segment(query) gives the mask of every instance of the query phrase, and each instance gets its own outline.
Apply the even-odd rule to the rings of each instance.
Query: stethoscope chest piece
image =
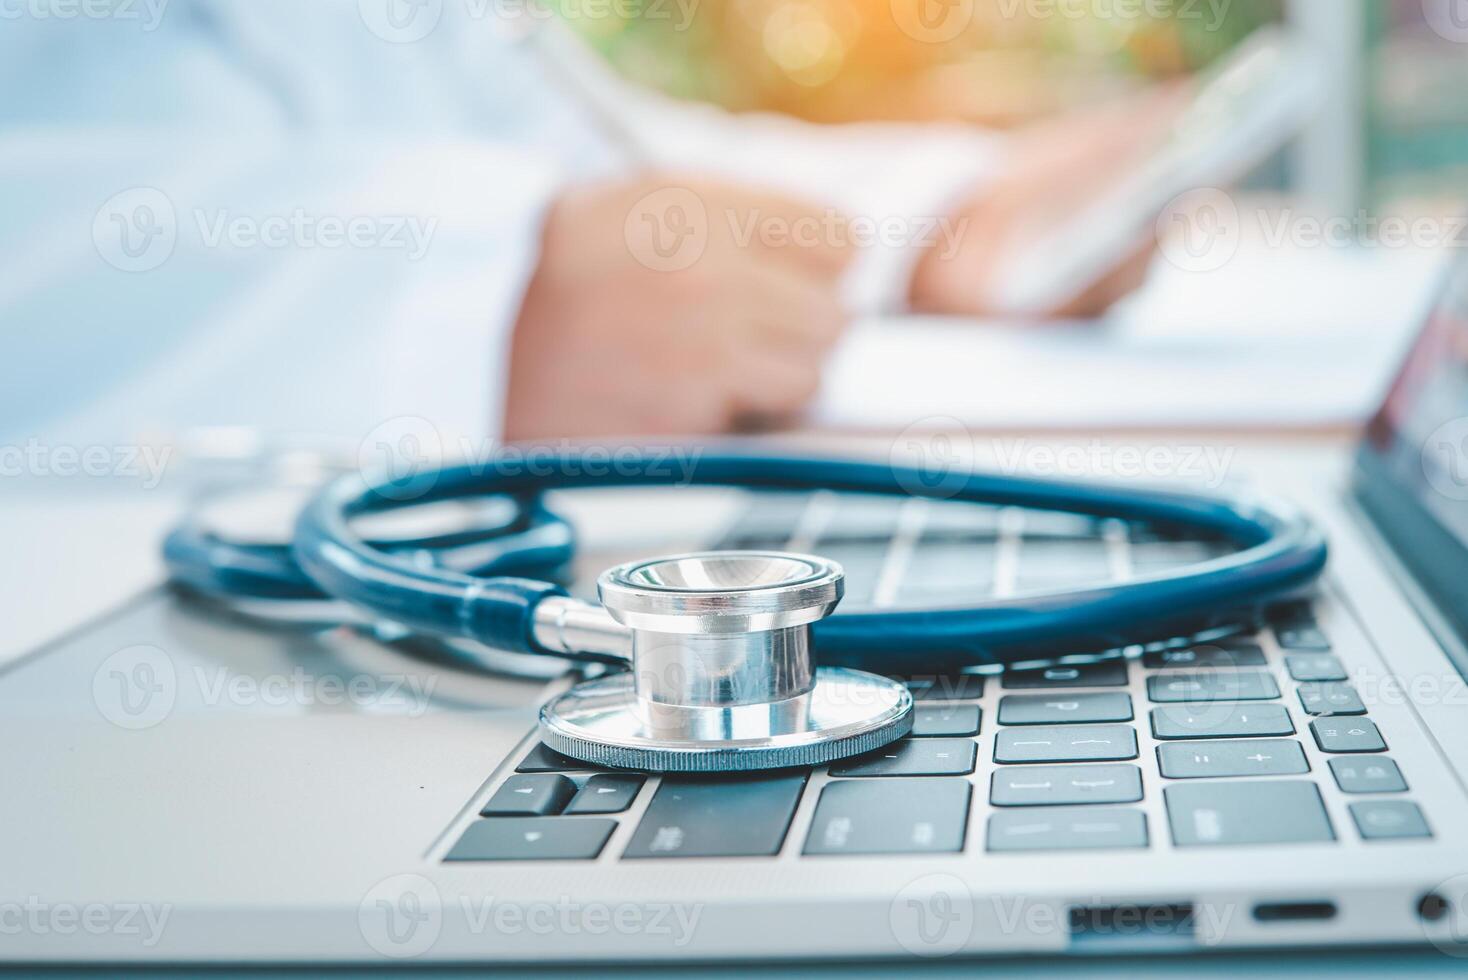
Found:
[[[911,731],[913,698],[902,683],[858,670],[814,667],[809,625],[829,614],[843,595],[843,572],[837,564],[814,557],[773,552],[714,552],[667,557],[620,566],[602,574],[597,587],[605,610],[631,633],[631,671],[581,683],[546,703],[540,713],[541,736],[548,746],[568,756],[597,765],[662,772],[727,772],[816,765],[879,748]]]

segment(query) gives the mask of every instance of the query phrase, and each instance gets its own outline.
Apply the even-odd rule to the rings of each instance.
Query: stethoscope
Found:
[[[589,466],[582,454],[566,451],[530,470],[491,458],[410,474],[411,482],[351,472],[325,485],[301,510],[290,543],[229,540],[191,518],[169,535],[163,552],[174,580],[209,595],[239,599],[336,599],[410,631],[501,651],[621,664],[630,668],[581,681],[543,704],[538,721],[544,743],[572,758],[603,766],[674,772],[740,771],[821,764],[880,747],[911,731],[914,701],[899,677],[1107,650],[1169,639],[1252,618],[1267,604],[1308,587],[1326,565],[1326,541],[1308,518],[1278,501],[973,473],[935,475],[920,468],[853,460],[724,452],[700,455],[686,474],[624,457],[616,468]],[[702,552],[641,560],[611,568],[597,579],[599,604],[575,599],[547,576],[575,553],[570,526],[540,503],[543,491],[676,483],[695,485],[913,496],[1064,512],[1143,523],[1228,541],[1239,550],[1195,564],[1115,583],[988,599],[963,607],[834,612],[844,592],[840,565],[813,555],[758,551]],[[467,508],[458,527],[374,536],[370,523],[445,508]],[[499,502],[494,519],[473,519],[476,504]]]

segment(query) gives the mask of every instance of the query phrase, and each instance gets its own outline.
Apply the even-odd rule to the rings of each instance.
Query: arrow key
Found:
[[[645,776],[638,774],[620,774],[600,774],[592,776],[576,795],[564,812],[568,814],[599,814],[623,812],[631,805],[645,781]]]
[[[497,791],[481,811],[483,816],[543,816],[560,813],[576,793],[575,783],[565,775],[549,773],[511,775]]]

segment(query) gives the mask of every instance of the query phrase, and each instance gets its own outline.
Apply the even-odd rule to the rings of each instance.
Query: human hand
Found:
[[[1005,175],[985,187],[960,207],[954,224],[961,229],[956,250],[930,249],[920,258],[911,283],[910,300],[914,309],[942,314],[988,316],[1000,313],[992,299],[1004,256],[1091,203],[1111,187],[1116,175],[1138,165],[1165,134],[1186,100],[1186,89],[1177,85],[1104,108],[1084,110],[1017,135]],[[1095,318],[1144,283],[1156,244],[1149,235],[1124,254],[1100,280],[1080,287],[1073,297],[1040,315],[1044,318]]]
[[[749,421],[785,419],[804,405],[817,389],[822,359],[845,325],[837,282],[850,257],[844,235],[826,233],[834,216],[811,205],[744,188],[669,175],[647,175],[573,190],[554,203],[544,226],[540,261],[522,304],[511,347],[505,433],[508,439],[720,433]],[[816,235],[770,235],[779,228],[817,229]]]

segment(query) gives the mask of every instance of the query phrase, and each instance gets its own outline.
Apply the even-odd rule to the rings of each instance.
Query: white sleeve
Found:
[[[450,452],[498,436],[510,331],[538,254],[541,218],[562,177],[550,145],[497,130],[495,110],[480,114],[430,98],[436,90],[473,96],[469,78],[434,72],[437,55],[389,50],[374,36],[322,53],[304,38],[295,47],[249,46],[247,25],[199,24],[225,7],[181,0],[158,30],[111,45],[94,45],[95,30],[17,30],[0,47],[15,57],[0,76],[19,97],[0,110],[0,214],[0,356],[17,369],[0,389],[0,430],[91,440],[174,438],[194,426],[240,426],[357,440],[395,418],[426,419]],[[398,69],[425,89],[384,112],[352,102],[362,93],[387,93]],[[321,85],[309,74],[327,56],[364,76],[360,94],[349,77]],[[357,5],[345,3],[321,23],[323,37],[352,29]],[[253,67],[278,51],[295,52],[302,64]],[[262,25],[287,34],[302,23],[287,15]]]

